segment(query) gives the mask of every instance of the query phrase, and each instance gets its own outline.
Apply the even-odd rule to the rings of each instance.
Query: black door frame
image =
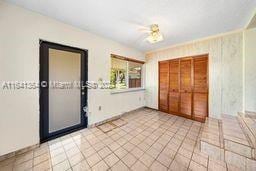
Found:
[[[88,120],[87,116],[86,111],[84,111],[83,107],[88,105],[87,98],[88,97],[87,92],[88,92],[87,88],[86,83],[88,80],[88,50],[68,46],[50,42],[42,40],[39,40],[40,50],[40,68],[39,75],[40,87],[39,91],[40,115],[40,143],[50,140],[67,134],[81,129],[86,128],[88,124]],[[49,87],[47,84],[45,87],[45,83],[49,84],[49,48],[53,49],[79,53],[81,54],[81,81],[84,88],[81,88],[81,110],[80,108],[81,114],[81,123],[52,133],[49,133]]]

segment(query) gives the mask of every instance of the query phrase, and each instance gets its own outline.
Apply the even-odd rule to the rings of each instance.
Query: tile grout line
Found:
[[[174,161],[176,156],[177,156],[178,152],[181,147],[183,143],[185,138],[181,141],[183,142],[179,145],[179,147],[176,152],[175,155],[175,156],[173,160],[169,166],[170,167],[173,162]],[[189,131],[186,133],[186,137],[187,135]],[[189,166],[189,164],[187,169],[188,171]],[[184,122],[185,122],[185,121],[184,120]],[[191,129],[191,126],[190,127]],[[179,129],[180,129],[180,128],[179,127]],[[178,131],[177,130],[177,132],[178,132]],[[182,156],[183,156],[183,155],[182,154]],[[185,157],[185,156],[184,155],[184,157]]]

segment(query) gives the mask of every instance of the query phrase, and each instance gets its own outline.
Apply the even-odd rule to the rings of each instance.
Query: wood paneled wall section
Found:
[[[208,115],[208,55],[201,55],[199,56],[182,58],[159,62],[159,110],[167,113],[174,114],[195,120],[203,122]]]

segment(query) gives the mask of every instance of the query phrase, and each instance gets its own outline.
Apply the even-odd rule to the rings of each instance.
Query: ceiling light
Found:
[[[151,30],[148,37],[147,36],[147,41],[153,44],[154,43],[155,43],[159,42],[163,40],[163,36],[160,32],[159,28],[157,24],[152,24],[150,30]]]

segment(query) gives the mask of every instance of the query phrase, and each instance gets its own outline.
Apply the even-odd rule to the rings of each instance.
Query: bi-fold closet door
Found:
[[[159,62],[159,110],[167,113],[174,114],[181,116],[199,121],[204,121],[208,114],[208,55],[200,55],[202,56],[190,57],[182,58]]]
[[[189,58],[187,59],[183,58],[185,59],[180,59],[180,115],[181,115],[187,118],[192,118],[192,86],[193,82],[192,77],[192,72],[193,60]]]
[[[205,119],[208,115],[208,57],[206,56],[207,57],[202,57],[194,58],[194,62],[193,60],[194,66],[193,68],[194,72],[194,78],[193,97],[193,116],[195,120],[200,121],[204,121]]]
[[[169,67],[170,65],[169,72],[169,103],[168,101],[169,107],[169,113],[179,114],[177,113],[179,113],[180,103],[179,105],[180,97],[180,77],[180,68],[179,70],[180,61],[178,60],[173,60],[169,62]]]
[[[168,112],[168,101],[169,83],[169,62],[165,62],[165,61],[163,62],[159,62],[159,106],[163,112]]]

